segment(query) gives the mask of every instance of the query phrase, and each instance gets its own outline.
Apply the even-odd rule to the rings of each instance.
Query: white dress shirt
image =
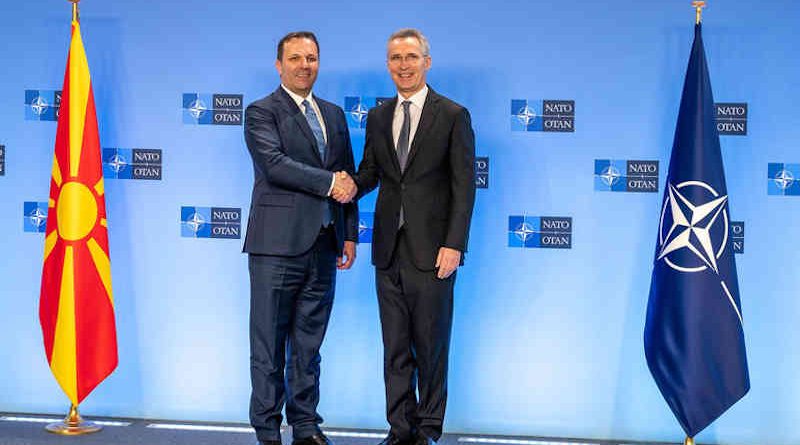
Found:
[[[307,99],[316,115],[323,133],[323,137],[327,145],[327,133],[324,119],[318,105],[314,99],[311,90],[305,98],[291,91],[285,86],[282,83],[281,86],[288,95],[292,98],[303,113],[305,114],[306,110],[302,102]],[[332,173],[330,185],[327,196],[331,196],[335,182],[335,174]]]
[[[409,144],[408,148],[410,154],[410,149],[420,120],[422,111],[429,89],[426,84],[422,89],[407,99],[405,99],[398,91],[397,102],[393,117],[392,128],[393,140],[396,150],[403,121],[403,109],[402,102],[407,100],[412,102],[409,108],[409,112],[411,121],[410,125]]]
[[[325,142],[327,143],[327,135],[325,122],[321,112],[318,105],[314,99],[311,90],[305,98],[293,92],[286,87],[282,83],[281,86],[289,95],[296,103],[300,109],[305,115],[306,111],[307,111],[302,103],[302,102],[307,99],[315,113],[320,124]]]

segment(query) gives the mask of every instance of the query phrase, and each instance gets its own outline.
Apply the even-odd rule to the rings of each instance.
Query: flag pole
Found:
[[[69,0],[72,4],[72,21],[76,21],[75,22],[79,21],[79,17],[78,4],[80,0]]]
[[[71,404],[69,412],[65,419],[63,421],[49,424],[45,427],[47,431],[55,434],[72,436],[93,433],[101,430],[103,427],[95,423],[83,420],[78,411],[77,405]]]
[[[692,6],[695,8],[696,12],[696,24],[701,24],[702,20],[702,9],[706,7],[706,1],[702,1],[696,0],[692,2]]]
[[[694,0],[691,5],[695,8],[696,18],[695,16],[696,21],[696,25],[702,24],[702,9],[706,7],[706,2],[701,0]],[[693,437],[689,437],[687,436],[684,441],[684,445],[695,445]]]
[[[69,412],[65,418],[60,422],[53,423],[49,424],[45,427],[46,431],[56,434],[71,436],[82,435],[96,432],[101,430],[102,426],[95,424],[95,423],[83,420],[78,411],[78,405],[71,403]],[[72,4],[72,22],[79,22],[79,17],[78,4],[80,0],[69,0]]]

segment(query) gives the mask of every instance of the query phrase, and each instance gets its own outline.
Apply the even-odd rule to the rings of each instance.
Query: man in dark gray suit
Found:
[[[426,84],[426,74],[431,65],[428,41],[419,30],[403,29],[389,37],[387,48],[387,68],[397,88],[398,96],[369,111],[367,121],[364,155],[355,178],[361,196],[381,184],[375,208],[372,249],[372,261],[376,268],[376,280],[384,349],[384,372],[387,418],[391,428],[381,445],[427,445],[441,437],[447,394],[447,377],[455,276],[466,248],[475,195],[474,164],[474,136],[468,109],[437,93]]]
[[[330,316],[334,295],[336,269],[349,269],[355,259],[358,211],[355,203],[349,202],[357,190],[349,175],[355,171],[349,134],[342,108],[313,95],[311,91],[319,69],[319,46],[313,32],[295,32],[285,36],[278,44],[276,66],[282,83],[272,94],[248,105],[245,116],[245,139],[252,158],[255,176],[244,250],[248,254],[251,290],[250,331],[252,393],[250,407],[250,420],[261,445],[280,445],[281,412],[285,403],[287,421],[293,428],[293,445],[329,445],[330,441],[319,429],[322,419],[316,409],[319,401],[320,349]]]

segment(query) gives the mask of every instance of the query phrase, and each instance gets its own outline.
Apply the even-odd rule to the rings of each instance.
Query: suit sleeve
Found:
[[[445,247],[456,249],[463,252],[467,251],[467,243],[475,196],[474,164],[475,160],[475,140],[469,112],[466,108],[462,108],[456,118],[450,137],[451,192],[452,196],[447,234],[445,240]]]
[[[379,168],[376,162],[374,151],[374,134],[375,129],[374,114],[370,113],[368,116],[365,132],[365,143],[363,157],[358,168],[358,172],[354,178],[359,188],[355,199],[359,199],[373,190],[377,187],[379,180]]]
[[[350,241],[358,242],[358,225],[359,215],[357,201],[355,198],[353,201],[344,205],[345,225],[345,240]],[[345,131],[345,157],[346,155],[345,167],[346,171],[353,177],[355,176],[355,170],[354,159],[349,131],[343,111],[339,110]]]
[[[274,113],[261,107],[252,104],[246,108],[245,117],[245,138],[248,149],[255,164],[265,175],[269,181],[284,188],[316,195],[327,198],[332,178],[331,172],[294,160],[281,150],[282,143]]]

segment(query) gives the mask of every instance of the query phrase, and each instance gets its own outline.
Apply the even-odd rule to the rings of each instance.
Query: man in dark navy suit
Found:
[[[293,445],[329,445],[330,441],[319,428],[322,419],[317,410],[319,399],[320,349],[327,327],[334,297],[336,269],[349,269],[355,259],[358,211],[356,204],[350,202],[357,189],[349,174],[354,174],[354,163],[348,129],[342,109],[313,95],[311,91],[319,70],[319,46],[313,32],[295,32],[284,36],[278,44],[276,66],[282,83],[274,93],[248,105],[245,116],[245,138],[254,166],[254,183],[244,250],[248,254],[251,289],[250,329],[252,391],[249,417],[261,445],[280,445],[281,412],[285,403],[287,421],[293,432]]]
[[[398,96],[369,111],[367,121],[364,155],[355,178],[361,196],[381,184],[375,208],[372,244],[372,261],[376,268],[376,282],[384,348],[384,372],[387,418],[391,431],[381,445],[427,445],[438,440],[442,433],[447,395],[448,361],[456,270],[462,262],[466,248],[475,195],[474,164],[475,143],[469,110],[436,92],[426,84],[426,74],[431,65],[428,40],[416,29],[403,29],[390,36],[387,46],[387,67],[398,92]]]

